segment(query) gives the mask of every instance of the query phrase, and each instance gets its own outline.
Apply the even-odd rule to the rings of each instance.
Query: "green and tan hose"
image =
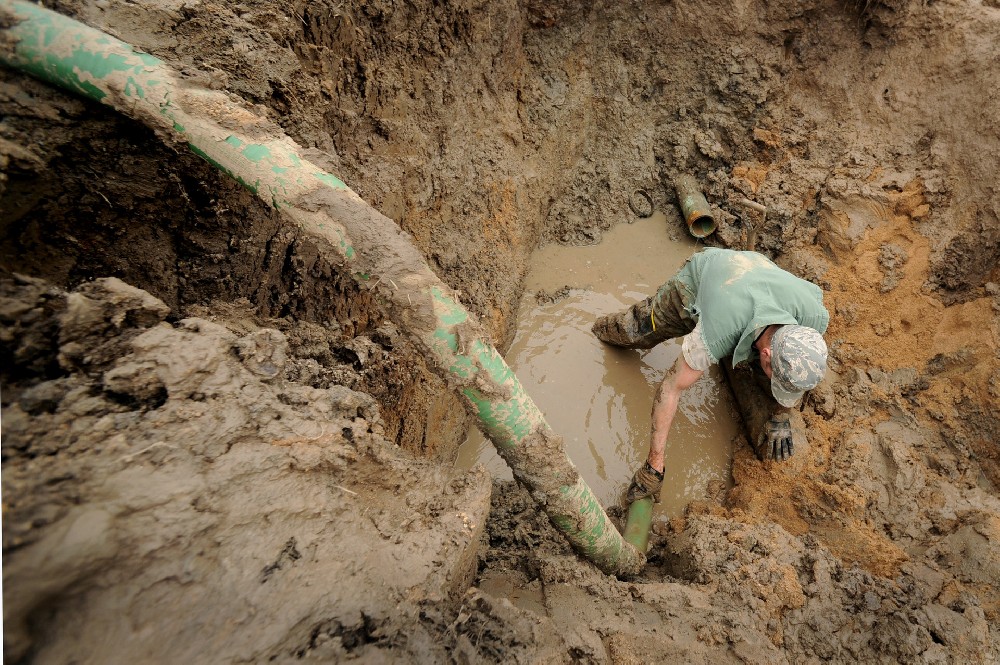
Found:
[[[387,314],[421,349],[432,368],[463,396],[465,405],[516,475],[576,550],[607,573],[626,576],[636,573],[645,565],[645,555],[620,535],[567,456],[561,438],[555,434],[477,322],[460,303],[454,292],[436,277],[405,231],[367,204],[342,181],[302,158],[300,148],[275,125],[248,110],[230,96],[189,85],[166,63],[100,31],[33,4],[19,0],[0,0],[0,37],[0,60],[6,65],[109,106],[146,125],[168,142],[181,143],[248,188],[311,238],[354,275],[363,288],[371,289]]]

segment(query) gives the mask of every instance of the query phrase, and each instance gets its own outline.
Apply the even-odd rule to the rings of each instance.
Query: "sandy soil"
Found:
[[[4,605],[5,662],[405,661],[410,662],[995,662],[1000,660],[1000,269],[998,104],[1000,11],[995,2],[554,3],[538,2],[206,2],[67,0],[52,5],[166,60],[206,87],[228,91],[281,126],[327,168],[412,234],[436,271],[483,321],[500,346],[509,343],[528,256],[539,242],[593,243],[628,215],[628,196],[641,186],[678,226],[670,181],[683,171],[698,175],[720,219],[712,244],[742,246],[756,224],[756,248],[823,287],[831,311],[832,374],[802,405],[810,443],[788,464],[759,463],[745,442],[735,444],[734,486],[722,504],[693,504],[683,518],[655,524],[649,564],[638,580],[611,579],[574,555],[521,488],[449,469],[468,422],[455,400],[373,302],[312,245],[211,167],[123,118],[5,69],[0,72],[0,219]],[[740,198],[768,206],[764,222]]]

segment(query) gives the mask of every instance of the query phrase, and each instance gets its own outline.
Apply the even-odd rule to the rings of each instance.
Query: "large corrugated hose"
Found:
[[[645,555],[622,537],[567,456],[561,438],[556,436],[477,322],[459,302],[454,292],[435,276],[407,233],[364,201],[337,178],[302,158],[299,147],[274,124],[251,112],[225,94],[187,85],[171,67],[115,38],[59,14],[22,0],[0,0],[0,59],[6,65],[102,103],[152,128],[167,141],[186,143],[190,149],[244,185],[312,239],[364,287],[372,291],[388,317],[406,332],[426,357],[431,367],[458,391],[483,432],[574,548],[606,573],[627,576],[637,573],[645,565]]]

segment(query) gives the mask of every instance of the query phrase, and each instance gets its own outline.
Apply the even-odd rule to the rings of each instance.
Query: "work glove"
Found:
[[[626,500],[629,505],[640,499],[651,496],[656,503],[660,502],[660,492],[664,475],[662,472],[657,471],[646,461],[635,473],[626,494]]]
[[[790,458],[793,453],[793,446],[791,425],[787,416],[774,416],[767,423],[764,451],[764,458],[769,454],[771,458],[777,461],[783,461]]]

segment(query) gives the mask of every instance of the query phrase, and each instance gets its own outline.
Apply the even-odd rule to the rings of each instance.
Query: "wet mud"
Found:
[[[525,488],[452,465],[470,424],[456,400],[366,290],[319,246],[194,155],[127,119],[0,67],[0,326],[5,662],[783,662],[987,663],[1000,661],[1000,271],[998,90],[1000,13],[994,2],[549,3],[545,1],[189,3],[60,0],[49,5],[153,53],[180,71],[187,85],[220,91],[281,127],[309,156],[409,233],[430,267],[480,320],[493,342],[512,353],[523,290],[543,319],[551,306],[608,311],[663,281],[658,258],[631,261],[647,274],[606,301],[586,301],[597,290],[564,278],[542,288],[526,281],[531,263],[560,246],[597,253],[632,217],[633,192],[642,188],[683,240],[672,182],[683,173],[698,179],[719,225],[708,244],[755,248],[824,290],[832,372],[797,410],[808,439],[789,463],[760,462],[745,440],[730,444],[732,486],[656,520],[646,569],[628,581],[607,576],[573,552]],[[601,427],[574,459],[611,496],[637,446],[651,380],[667,364],[665,347],[616,365],[603,349],[574,381],[619,372],[620,421],[581,399],[580,417],[553,404],[547,416]],[[588,310],[539,325],[552,333]]]
[[[527,273],[517,332],[506,357],[525,389],[541,407],[551,427],[564,437],[567,453],[604,506],[619,505],[633,473],[648,453],[649,417],[656,388],[681,351],[678,340],[644,351],[623,350],[602,344],[590,331],[597,317],[624,309],[652,292],[676,271],[699,245],[682,230],[670,226],[663,212],[644,219],[632,218],[604,234],[600,244],[588,246],[550,244],[535,253]],[[669,459],[661,499],[654,512],[664,519],[681,515],[689,501],[722,497],[729,484],[732,447],[739,426],[729,390],[716,368],[684,394],[667,448]],[[496,478],[512,479],[508,468],[486,438],[476,430],[458,451],[457,468],[468,468],[481,461]]]

